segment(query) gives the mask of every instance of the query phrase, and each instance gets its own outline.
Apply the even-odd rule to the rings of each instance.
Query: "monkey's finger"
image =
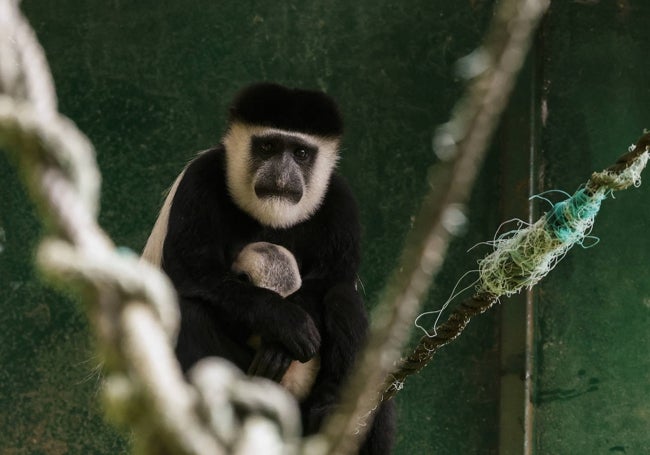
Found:
[[[280,350],[277,353],[276,359],[274,363],[274,368],[275,370],[272,376],[272,379],[277,382],[280,382],[282,378],[288,369],[291,363],[292,359],[288,357],[285,353]]]
[[[258,350],[247,372],[248,375],[252,376],[257,375],[257,373],[261,359],[261,355],[264,349],[263,348],[259,350]]]
[[[282,349],[272,346],[263,346],[257,353],[249,369],[248,373],[252,375],[264,377],[275,380],[282,377],[282,376],[288,367],[291,360]]]
[[[263,347],[258,353],[260,360],[257,365],[257,368],[254,375],[267,378],[272,380],[273,372],[273,365],[275,354],[275,350],[271,348],[267,347]]]
[[[305,314],[305,317],[299,322],[294,323],[290,330],[285,330],[278,333],[279,341],[292,357],[302,362],[306,361],[313,357],[319,350],[321,340],[320,333],[311,318]]]
[[[298,360],[304,363],[316,355],[320,347],[321,339],[319,332],[313,323],[307,324],[303,331],[297,331],[286,341],[285,345],[291,354]]]
[[[261,365],[258,373],[259,375],[273,380],[277,382],[281,379],[284,373],[288,367],[291,360],[281,349],[270,347],[264,357],[264,361]]]

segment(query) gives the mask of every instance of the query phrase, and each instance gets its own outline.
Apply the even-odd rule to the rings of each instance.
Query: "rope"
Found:
[[[205,360],[189,373],[189,383],[182,375],[172,349],[178,325],[178,312],[173,289],[165,276],[136,257],[119,251],[96,223],[100,178],[91,144],[72,122],[58,113],[51,75],[32,29],[18,11],[16,0],[0,0],[0,125],[0,147],[10,151],[51,233],[38,249],[37,264],[55,285],[75,286],[81,290],[105,360],[108,413],[115,420],[135,428],[137,449],[145,453],[213,454],[254,452],[258,440],[284,454],[300,452],[300,417],[295,403],[284,390],[267,382],[244,378],[234,366],[222,359]],[[437,330],[434,337],[423,337],[416,350],[380,385],[406,337],[405,323],[417,308],[456,228],[458,217],[499,114],[506,101],[532,32],[549,2],[545,1],[511,1],[497,11],[491,37],[477,54],[486,65],[468,90],[469,96],[460,103],[451,122],[439,130],[435,139],[437,156],[446,161],[448,191],[441,202],[433,197],[423,204],[423,209],[437,208],[424,219],[414,237],[416,245],[413,263],[403,269],[387,296],[383,323],[373,332],[369,348],[343,396],[341,410],[329,418],[322,433],[305,441],[304,453],[349,453],[355,450],[379,403],[402,389],[405,378],[424,367],[439,349],[458,337],[473,317],[490,309],[501,296],[514,293],[539,281],[575,243],[580,243],[591,226],[603,200],[612,191],[640,184],[640,174],[648,161],[649,134],[613,166],[593,176],[583,189],[553,208],[541,221],[523,231],[497,239],[495,251],[481,262],[481,283],[476,295],[461,304]]]
[[[136,450],[143,453],[208,454],[245,453],[253,437],[261,437],[281,453],[294,454],[299,450],[300,416],[294,400],[278,386],[266,381],[246,378],[235,366],[220,358],[202,361],[190,374],[189,382],[183,377],[173,351],[179,319],[175,293],[169,280],[155,268],[116,247],[96,223],[100,180],[92,145],[70,120],[58,113],[52,79],[45,57],[32,29],[19,11],[16,0],[0,0],[0,147],[7,150],[16,163],[22,177],[50,232],[38,247],[37,265],[55,286],[74,287],[79,290],[94,328],[105,371],[104,392],[110,418],[134,429]]]
[[[487,148],[513,87],[526,55],[535,29],[549,4],[548,0],[505,0],[497,3],[491,24],[482,46],[459,63],[470,80],[462,98],[455,106],[450,121],[437,129],[433,139],[434,150],[441,162],[430,170],[431,188],[422,205],[406,243],[403,254],[373,315],[373,325],[366,348],[358,357],[357,365],[341,392],[341,405],[324,423],[322,434],[308,441],[314,453],[345,454],[355,453],[364,434],[370,428],[374,414],[386,388],[385,377],[389,378],[392,393],[400,388],[400,384],[390,380],[390,375],[408,339],[410,329],[433,278],[442,264],[450,240],[458,233],[466,218],[463,211]]]
[[[570,197],[556,204],[534,224],[524,229],[507,234],[494,242],[495,251],[479,261],[480,281],[476,294],[463,302],[453,311],[445,322],[431,331],[435,335],[422,337],[414,350],[387,378],[383,386],[383,400],[391,399],[398,390],[394,385],[399,383],[399,390],[408,376],[418,372],[428,364],[439,349],[451,342],[460,335],[472,318],[490,309],[503,295],[508,296],[533,286],[547,274],[575,244],[581,244],[592,225],[602,202],[611,192],[640,186],[641,174],[650,157],[650,133],[645,133],[637,143],[612,166],[599,173],[594,173],[585,186]]]

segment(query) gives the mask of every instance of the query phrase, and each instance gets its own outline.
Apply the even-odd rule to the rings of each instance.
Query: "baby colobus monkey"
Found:
[[[298,290],[301,285],[300,273],[295,259],[291,253],[284,247],[265,242],[255,242],[244,247],[231,267],[233,271],[249,280],[253,285],[271,290],[285,298]],[[320,363],[318,355],[305,362],[292,361],[284,374],[279,379],[279,383],[299,400],[305,399],[316,378]],[[248,343],[256,349],[260,348],[260,338],[254,336]]]
[[[307,362],[318,355],[320,364],[315,380],[300,403],[305,435],[316,432],[324,418],[336,405],[340,387],[349,372],[366,336],[368,322],[363,302],[355,287],[360,259],[360,230],[356,203],[345,180],[335,170],[343,128],[342,120],[335,102],[323,92],[288,88],[275,84],[264,83],[248,87],[238,94],[231,106],[227,130],[219,145],[198,155],[179,175],[168,194],[143,252],[144,259],[162,267],[172,281],[179,297],[181,324],[175,352],[184,371],[206,356],[221,356],[231,361],[244,371],[277,380],[281,379],[293,361]],[[268,242],[283,247],[294,257],[301,281],[299,289],[285,297],[262,286],[256,286],[233,271],[233,266],[246,246],[256,242]],[[387,454],[391,451],[394,430],[393,403],[389,401],[382,404],[360,453]],[[261,346],[257,350],[248,343],[252,336],[261,336]]]

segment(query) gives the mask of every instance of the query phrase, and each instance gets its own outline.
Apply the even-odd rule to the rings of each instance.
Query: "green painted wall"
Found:
[[[536,411],[535,449],[537,454],[650,454],[650,330],[650,209],[650,176],[646,170],[644,185],[615,195],[617,199],[604,202],[592,234],[601,240],[593,249],[573,251],[536,291],[536,360],[537,372],[534,399]],[[650,38],[646,32],[650,13],[650,3],[644,0],[589,2],[554,2],[544,30],[542,72],[544,101],[548,109],[548,117],[541,135],[542,149],[539,171],[545,189],[561,188],[572,192],[594,171],[606,167],[650,126],[650,86],[648,82]]]
[[[23,7],[45,48],[55,79],[62,109],[94,142],[103,179],[101,223],[117,243],[140,251],[156,216],[162,193],[192,154],[217,142],[223,131],[226,106],[237,89],[251,81],[266,80],[324,89],[339,100],[347,122],[341,171],[348,177],[359,199],[364,227],[364,263],[362,273],[368,305],[372,306],[395,260],[424,190],[426,169],[434,160],[430,141],[435,126],[445,121],[463,86],[453,73],[453,62],[476,47],[491,14],[492,0],[407,0],[304,2],[216,2],[205,0],[186,2],[58,0],[54,2],[23,1]],[[505,217],[526,217],[529,142],[538,145],[534,179],[538,191],[554,188],[572,191],[594,170],[607,166],[648,125],[647,38],[645,33],[650,7],[644,0],[554,2],[537,47],[474,192],[467,234],[454,245],[425,309],[438,309],[459,277],[486,251],[466,252],[470,245],[489,239]],[[593,233],[602,240],[595,249],[573,251],[535,293],[534,406],[534,454],[645,453],[650,444],[647,434],[649,410],[649,293],[648,187],[642,186],[605,203]],[[32,253],[41,228],[10,163],[0,156],[0,454],[123,453],[129,438],[102,421],[92,344],[83,314],[74,299],[43,287],[32,267]],[[523,401],[517,406],[525,353],[522,305],[513,300],[474,321],[459,340],[443,350],[423,373],[409,380],[397,398],[400,420],[396,454],[521,454]],[[542,105],[549,114],[541,125]]]

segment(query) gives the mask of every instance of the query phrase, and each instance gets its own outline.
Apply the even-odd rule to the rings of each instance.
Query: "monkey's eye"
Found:
[[[265,154],[269,154],[273,152],[273,147],[272,143],[268,142],[263,142],[260,146],[260,151]]]
[[[245,282],[250,283],[251,281],[250,275],[248,273],[242,272],[237,274],[237,278],[242,281]]]
[[[299,148],[294,150],[294,156],[297,160],[302,161],[306,160],[308,157],[309,156],[307,151],[303,148]]]

